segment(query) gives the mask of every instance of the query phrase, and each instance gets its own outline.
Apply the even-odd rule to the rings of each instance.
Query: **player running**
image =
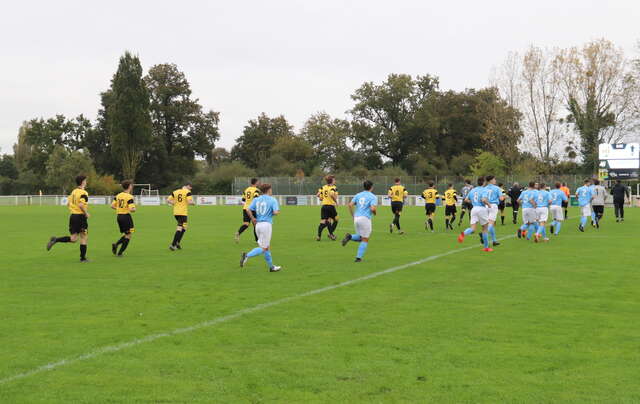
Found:
[[[578,228],[581,232],[585,232],[585,228],[588,218],[592,215],[591,208],[591,203],[593,196],[590,186],[590,182],[589,178],[584,180],[584,185],[580,187],[576,190],[576,195],[581,212],[581,216],[580,223]]]
[[[88,238],[88,219],[90,215],[88,211],[88,192],[86,191],[87,181],[87,177],[83,175],[78,175],[75,180],[77,187],[69,194],[67,205],[70,211],[69,226],[69,230],[70,236],[66,236],[60,237],[52,236],[47,244],[46,248],[48,252],[57,243],[75,243],[79,238],[80,242],[80,263],[86,263],[90,261],[86,257]]]
[[[488,209],[490,206],[485,187],[485,181],[484,177],[479,177],[477,182],[478,186],[472,189],[468,194],[466,199],[472,203],[473,207],[470,214],[470,227],[461,232],[458,238],[458,242],[462,243],[467,235],[469,235],[476,231],[478,222],[482,227],[482,237],[484,246],[483,251],[492,253],[493,249],[489,247],[489,237],[488,233],[489,215]]]
[[[495,176],[491,175],[486,177],[486,182],[485,189],[486,197],[489,203],[488,212],[488,233],[494,246],[499,246],[500,244],[497,240],[495,228],[500,202],[504,200],[502,189],[496,185],[496,180]]]
[[[532,181],[528,185],[528,189],[527,189],[521,193],[518,199],[519,204],[522,206],[522,215],[523,225],[518,229],[517,238],[526,238],[528,241],[536,230],[536,225],[537,217],[536,210],[537,190],[535,189],[536,183]]]
[[[595,210],[593,208],[593,200],[595,197],[595,181],[594,179],[590,179],[589,186],[589,190],[590,188],[592,196],[591,207],[591,223],[592,227],[600,228],[599,227],[599,226]]]
[[[172,193],[167,199],[167,203],[173,206],[173,213],[177,223],[177,228],[172,243],[169,247],[170,251],[175,251],[177,249],[181,249],[181,241],[187,229],[188,223],[188,205],[194,205],[191,190],[192,192],[192,183],[187,183],[181,188],[172,192]]]
[[[405,200],[408,195],[406,188],[401,184],[400,178],[395,178],[394,185],[390,187],[388,191],[388,195],[391,199],[391,209],[394,216],[393,222],[389,226],[390,233],[393,233],[394,225],[397,229],[399,234],[404,234],[404,231],[401,230],[400,223],[400,216],[403,209],[403,205]]]
[[[534,238],[534,242],[538,243],[541,238],[545,241],[549,241],[546,232],[546,225],[548,218],[549,211],[548,207],[551,200],[551,195],[546,189],[545,183],[540,183],[538,189],[536,200],[536,216],[538,224],[536,232]]]
[[[565,201],[568,201],[568,197],[562,189],[562,186],[560,182],[555,182],[555,188],[550,193],[551,198],[550,207],[550,211],[553,221],[550,226],[551,234],[558,236],[564,219],[563,209]]]
[[[561,188],[560,186],[560,190],[564,193],[567,198],[566,199],[562,204],[562,207],[564,211],[564,220],[568,219],[568,210],[570,194],[570,190],[566,182],[563,182]]]
[[[601,220],[603,218],[606,193],[606,189],[600,183],[598,179],[593,180],[594,187],[592,188],[593,196],[592,206],[593,210],[593,214],[595,214],[596,220],[596,225],[599,229]]]
[[[344,246],[350,241],[355,241],[360,242],[355,260],[355,262],[361,262],[368,246],[368,242],[372,231],[372,216],[377,214],[377,197],[372,193],[373,187],[373,183],[367,180],[363,184],[364,190],[354,196],[352,200],[348,205],[350,213],[353,216],[356,234],[346,233],[342,241],[342,246]]]
[[[460,227],[466,212],[470,212],[474,206],[467,200],[468,193],[473,189],[473,187],[470,180],[465,179],[465,185],[462,187],[461,192],[462,203],[461,206],[461,213],[458,224],[458,227]]]
[[[122,236],[117,242],[112,244],[112,253],[118,257],[122,257],[123,252],[126,250],[131,239],[132,235],[135,230],[131,213],[136,211],[136,206],[134,202],[134,198],[131,193],[133,189],[133,185],[131,181],[126,180],[121,183],[122,189],[124,190],[115,196],[111,206],[116,212],[117,223]],[[118,246],[120,246],[119,252],[118,250]]]
[[[422,196],[425,201],[425,212],[427,219],[425,222],[425,230],[429,229],[434,233],[433,217],[434,219],[436,208],[436,201],[439,197],[438,192],[434,187],[434,182],[430,181],[428,184],[428,188],[423,191]]]
[[[321,218],[317,234],[316,241],[320,241],[322,233],[325,227],[328,229],[329,235],[329,239],[336,240],[334,232],[338,224],[338,215],[336,207],[337,205],[338,194],[335,181],[335,176],[330,175],[325,178],[326,184],[318,190],[317,196],[321,201]]]
[[[261,194],[258,188],[259,184],[260,186],[258,178],[252,178],[250,182],[250,186],[245,189],[242,194],[242,201],[244,202],[242,212],[243,218],[243,222],[238,230],[235,235],[235,240],[237,244],[240,239],[240,235],[248,228],[251,222],[250,218],[246,211],[246,210],[250,205],[254,198],[258,197]],[[257,242],[257,236],[255,232],[255,226],[254,229],[254,237]],[[254,214],[255,217],[255,211]]]
[[[272,197],[272,188],[270,184],[261,184],[259,188],[262,196],[253,199],[250,206],[245,209],[250,218],[251,222],[255,224],[256,233],[258,237],[258,246],[248,253],[242,253],[240,263],[240,267],[244,267],[249,258],[264,254],[264,258],[268,266],[269,272],[278,272],[282,268],[273,264],[270,246],[272,235],[272,231],[273,217],[280,213],[279,205],[276,199]],[[257,216],[254,216],[254,211]]]
[[[452,184],[448,184],[448,189],[444,192],[445,210],[445,228],[448,229],[453,230],[453,223],[455,222],[457,210],[456,204],[457,200],[457,194]]]

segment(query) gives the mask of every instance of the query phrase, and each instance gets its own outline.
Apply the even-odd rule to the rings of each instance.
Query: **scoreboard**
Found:
[[[599,144],[599,179],[604,180],[631,179],[638,179],[640,172],[640,144],[636,143],[623,143],[619,144]]]

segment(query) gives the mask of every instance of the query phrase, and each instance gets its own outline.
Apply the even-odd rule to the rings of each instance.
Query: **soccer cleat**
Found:
[[[316,236],[315,239],[315,241],[319,241],[317,242],[321,241],[321,237],[320,236]]]
[[[583,232],[585,231],[583,226],[580,224],[578,227],[579,231]]]
[[[461,243],[464,241],[465,237],[465,236],[464,232],[461,232],[457,239],[458,242]]]
[[[493,246],[498,246],[502,243],[497,242],[499,241],[494,241],[496,242],[493,242]]]
[[[56,237],[54,236],[52,236],[48,242],[46,246],[47,251],[49,251],[56,242]]]
[[[527,230],[521,230],[521,234],[522,238],[526,238],[527,232]]]
[[[599,229],[600,228],[599,224],[599,220],[598,219],[595,223],[596,229]]]
[[[115,258],[121,258],[125,257],[121,254],[119,254],[115,256],[117,257]]]
[[[244,266],[248,260],[248,258],[247,253],[243,252],[242,254],[241,252],[240,268],[244,267]]]
[[[176,246],[172,245],[170,245],[169,248],[171,251],[175,251],[177,249]]]
[[[239,243],[240,239],[240,234],[241,233],[237,232],[236,231],[235,236],[234,238],[236,243]]]
[[[117,246],[114,242],[114,244],[112,244],[111,249],[113,255],[116,255],[117,253]]]
[[[389,231],[392,235],[393,231],[393,224],[390,224],[389,227]]]
[[[616,222],[619,223],[620,222],[619,218],[616,218]]]
[[[363,259],[356,257],[354,262],[358,263],[361,262],[363,261],[361,260]]]
[[[348,233],[347,232],[341,242],[342,246],[345,246],[351,239],[351,234]]]
[[[491,248],[483,248],[483,251],[486,252],[492,252],[495,251]]]
[[[273,266],[269,268],[269,272],[279,272],[281,270],[281,266]]]
[[[404,231],[403,230],[399,230],[398,233],[399,235],[403,235],[404,233]]]
[[[80,258],[80,263],[89,263],[90,261],[90,260],[86,258],[82,258],[81,260]]]
[[[176,248],[179,250],[183,249],[182,248],[180,244],[176,244]]]
[[[331,234],[328,236],[330,240],[334,241],[338,238],[333,234]]]

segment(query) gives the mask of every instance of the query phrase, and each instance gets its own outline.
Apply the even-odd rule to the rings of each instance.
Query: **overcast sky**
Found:
[[[60,113],[72,118],[82,113],[94,120],[99,106],[99,93],[107,89],[122,52],[129,50],[139,55],[145,70],[157,63],[174,63],[185,73],[195,95],[204,107],[221,113],[221,146],[230,147],[248,121],[262,112],[272,116],[282,114],[298,129],[312,113],[322,110],[340,118],[351,105],[350,94],[365,81],[382,81],[389,73],[432,74],[440,77],[442,88],[461,90],[465,88],[486,86],[492,68],[501,62],[509,50],[522,50],[531,44],[565,47],[604,37],[613,41],[631,56],[636,56],[635,44],[639,38],[640,1],[623,0],[452,1],[307,0],[235,1],[22,1],[4,2],[0,19],[0,145],[2,153],[11,153],[21,121],[37,117],[48,117]]]

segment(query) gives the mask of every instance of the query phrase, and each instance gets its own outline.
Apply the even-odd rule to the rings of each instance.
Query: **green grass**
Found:
[[[453,232],[424,233],[422,208],[407,208],[402,220],[406,236],[386,232],[391,215],[385,206],[374,222],[374,231],[364,263],[352,263],[357,245],[340,246],[339,242],[313,242],[319,213],[317,208],[284,207],[274,226],[273,253],[275,263],[284,267],[282,273],[268,273],[263,258],[254,258],[243,271],[238,268],[239,253],[255,246],[248,231],[238,246],[232,240],[242,215],[237,207],[193,207],[182,251],[168,251],[175,223],[167,207],[142,207],[135,215],[136,233],[123,260],[112,258],[109,245],[119,237],[114,216],[108,208],[93,206],[90,224],[89,264],[78,264],[78,245],[57,245],[48,254],[43,246],[51,234],[64,235],[68,225],[64,207],[0,207],[7,235],[0,247],[0,380],[64,359],[72,359],[99,349],[232,314],[240,310],[342,282],[455,249],[472,248],[372,279],[272,306],[205,328],[144,343],[0,384],[0,403],[241,402],[404,402],[553,403],[640,402],[640,273],[636,259],[638,210],[628,209],[626,224],[616,224],[609,209],[601,230],[578,233],[576,219],[566,222],[560,237],[540,246],[510,237],[492,254],[483,253],[475,235],[459,246]],[[343,206],[339,235],[353,228]],[[515,226],[498,226],[498,236],[513,236]],[[442,229],[442,210],[435,223]]]

